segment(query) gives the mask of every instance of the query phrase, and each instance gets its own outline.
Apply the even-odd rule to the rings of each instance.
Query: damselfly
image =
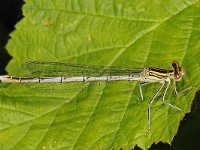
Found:
[[[139,81],[139,87],[141,99],[143,102],[143,97],[142,86],[149,83],[154,83],[158,82],[162,84],[160,86],[151,98],[148,104],[148,127],[150,130],[151,105],[155,98],[164,86],[165,86],[164,92],[162,94],[162,102],[167,105],[181,112],[181,109],[165,101],[165,96],[172,79],[173,80],[174,90],[177,95],[176,85],[176,81],[179,81],[185,73],[183,69],[180,66],[178,62],[174,61],[172,64],[173,69],[169,70],[170,69],[163,69],[152,67],[146,67],[142,69],[136,69],[117,67],[94,66],[90,65],[84,65],[64,63],[54,62],[47,62],[33,61],[31,62],[26,62],[24,65],[28,70],[30,74],[25,77],[20,77],[5,75],[0,76],[0,82],[36,82],[41,83],[54,82],[58,82],[62,83],[67,82],[81,82],[104,81],[118,81],[122,80],[135,81]]]

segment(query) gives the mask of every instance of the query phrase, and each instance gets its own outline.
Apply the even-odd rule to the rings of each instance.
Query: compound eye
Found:
[[[174,69],[179,68],[179,63],[177,61],[173,61],[175,62],[172,62],[172,66]]]

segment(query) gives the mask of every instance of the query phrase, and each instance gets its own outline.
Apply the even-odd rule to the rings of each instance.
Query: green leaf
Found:
[[[182,109],[184,113],[190,112],[190,107],[196,91],[200,88],[200,0],[151,1],[142,0],[72,0],[42,0],[38,1],[30,0],[26,0],[23,10],[24,19],[16,25],[16,31],[10,35],[12,37],[7,46],[8,52],[14,57],[6,68],[10,75],[25,75],[26,71],[21,68],[21,64],[27,61],[34,60],[66,62],[72,63],[127,67],[138,68],[148,66],[152,66],[171,69],[171,62],[176,59],[185,70],[187,75],[178,84],[178,89],[181,90],[189,86],[196,87],[180,93],[177,97],[173,92],[173,85],[170,86],[165,99],[168,102]],[[183,118],[184,114],[162,103],[161,98],[162,94],[160,93],[152,104],[151,109],[151,128],[148,132],[147,110],[149,101],[153,94],[160,85],[159,83],[145,86],[143,90],[144,94],[144,101],[137,100],[140,97],[137,82],[120,81],[118,82],[111,82],[52,84],[0,84],[0,121],[0,125],[1,129],[0,134],[0,149],[98,149],[130,149],[136,145],[144,149],[148,149],[153,143],[164,142],[170,143],[177,132],[180,122]]]

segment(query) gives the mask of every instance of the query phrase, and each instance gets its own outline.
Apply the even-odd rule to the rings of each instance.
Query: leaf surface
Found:
[[[184,113],[190,112],[190,107],[196,91],[200,86],[200,0],[194,0],[159,1],[137,0],[133,1],[129,0],[72,0],[42,0],[38,1],[30,0],[26,0],[23,10],[24,16],[23,20],[16,25],[16,31],[11,34],[12,38],[7,45],[8,52],[14,57],[6,68],[10,75],[26,75],[27,72],[20,65],[27,61],[48,61],[63,62],[92,65],[119,66],[123,67],[140,68],[147,66],[152,66],[171,69],[171,62],[176,59],[185,70],[187,76],[177,84],[178,89],[181,90],[190,86],[195,87],[189,90],[182,92],[176,97],[173,92],[173,85],[170,86],[166,96],[166,101],[182,109]],[[33,84],[0,84],[1,125],[0,138],[0,149],[113,149],[130,149],[136,145],[144,149],[148,149],[153,143],[164,142],[170,143],[177,132],[180,121],[184,118],[184,114],[162,103],[161,98],[162,94],[160,93],[152,104],[151,109],[151,128],[148,132],[147,112],[149,100],[160,84],[147,85],[143,88],[144,98],[143,102],[139,101],[140,96],[137,82],[121,81],[117,82],[104,82],[86,83],[48,84],[43,85]]]

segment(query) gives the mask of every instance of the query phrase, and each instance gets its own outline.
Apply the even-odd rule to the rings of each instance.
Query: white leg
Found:
[[[170,84],[170,80],[166,81],[168,82],[166,87],[165,88],[165,89],[162,96],[162,101],[163,103],[168,105],[172,107],[177,110],[181,111],[181,109],[165,101],[165,96],[167,91]]]
[[[193,88],[196,89],[198,88],[192,86],[192,85],[178,92],[176,88],[176,81],[174,81],[174,91],[177,96],[179,93],[183,93]]]
[[[150,130],[150,108],[152,107],[150,107],[153,101],[157,95],[161,90],[165,84],[165,81],[163,81],[161,85],[154,94],[148,104],[148,127]]]
[[[144,99],[143,97],[142,86],[150,83],[146,82],[141,82],[143,83],[139,83],[139,87],[141,100],[142,102]]]
[[[175,80],[173,81],[174,87],[174,91],[177,96],[178,94],[176,86],[176,81]],[[169,82],[170,82],[170,81],[169,80]]]

